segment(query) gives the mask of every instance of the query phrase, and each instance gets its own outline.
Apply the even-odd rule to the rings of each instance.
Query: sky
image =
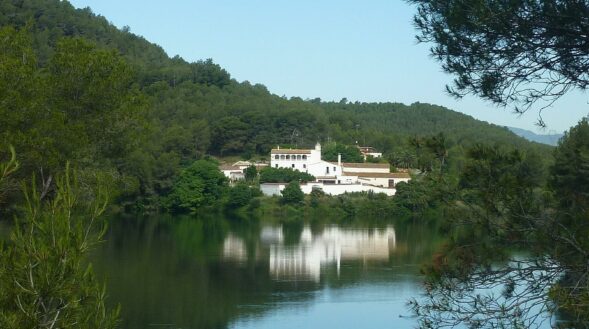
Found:
[[[308,98],[320,98],[325,101],[347,99],[353,102],[399,102],[407,104],[418,102],[441,105],[491,123],[528,129],[538,133],[564,132],[589,113],[589,94],[577,91],[571,92],[541,114],[547,126],[544,130],[536,127],[538,112],[533,110],[521,116],[514,114],[508,109],[498,108],[473,96],[457,100],[445,94],[445,85],[452,81],[452,77],[442,72],[440,64],[429,56],[429,45],[416,43],[412,17],[417,9],[401,0],[373,0],[369,1],[333,0],[212,0],[208,1],[186,0],[163,1],[145,0],[70,0],[71,4],[79,8],[90,7],[94,13],[104,16],[117,27],[128,26],[133,33],[161,46],[171,56],[179,55],[188,61],[211,58],[225,69],[237,80],[263,84],[271,92],[280,96]]]

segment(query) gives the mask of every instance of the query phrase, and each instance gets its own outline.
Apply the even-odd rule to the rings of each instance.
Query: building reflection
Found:
[[[335,266],[339,275],[341,263],[345,261],[362,261],[366,263],[370,261],[388,261],[390,253],[396,248],[396,235],[393,227],[388,227],[384,229],[344,229],[337,227],[329,227],[318,233],[313,233],[309,226],[304,226],[297,244],[285,244],[284,234],[281,226],[275,227],[264,227],[260,233],[260,249],[256,254],[256,258],[268,259],[269,271],[272,278],[279,280],[308,280],[319,281],[322,267]],[[223,251],[224,258],[243,262],[247,261],[248,255],[245,244],[242,239],[231,234],[225,239]]]

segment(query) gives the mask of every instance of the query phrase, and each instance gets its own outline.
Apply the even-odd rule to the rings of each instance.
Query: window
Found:
[[[275,164],[275,168],[278,168],[278,164]]]
[[[290,155],[286,155],[286,160],[290,160]]]
[[[303,168],[306,169],[306,164],[303,164]]]
[[[292,168],[295,168],[295,164],[292,164]]]
[[[302,159],[305,160],[307,159],[307,155],[302,155]]]
[[[329,174],[330,170],[329,167],[326,167],[326,174]]]
[[[333,170],[335,173],[336,171],[336,167],[334,165]]]
[[[280,159],[283,160],[285,159],[285,155],[280,155]]]
[[[301,155],[297,155],[297,160],[301,160]]]
[[[275,160],[278,160],[279,159],[279,155],[275,155]]]

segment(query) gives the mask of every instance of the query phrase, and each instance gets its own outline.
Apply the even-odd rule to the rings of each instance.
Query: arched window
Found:
[[[275,160],[278,160],[279,159],[279,155],[275,155]]]
[[[286,155],[286,160],[290,160],[290,155]]]
[[[302,158],[303,160],[307,160],[307,155],[303,155]]]
[[[285,155],[280,155],[280,159],[283,160],[285,159]]]
[[[297,160],[301,160],[301,155],[297,155]]]

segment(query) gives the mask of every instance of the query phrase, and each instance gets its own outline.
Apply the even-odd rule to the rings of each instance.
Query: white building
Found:
[[[287,168],[311,174],[316,178],[316,182],[306,184],[301,186],[303,192],[308,193],[314,188],[321,188],[325,193],[336,195],[348,192],[366,192],[371,190],[378,193],[385,193],[389,195],[394,195],[394,187],[397,183],[410,180],[409,173],[390,173],[390,164],[382,163],[342,163],[340,154],[337,162],[329,162],[321,159],[321,146],[318,142],[314,149],[283,149],[277,148],[271,150],[271,168]],[[279,194],[286,184],[262,184],[261,189],[267,195]],[[344,185],[331,187],[326,185]]]
[[[339,159],[338,163],[327,162],[321,159],[321,146],[318,142],[314,149],[283,149],[277,148],[271,150],[271,167],[276,168],[287,168],[308,173],[316,177],[317,181],[328,181],[332,183],[336,183],[336,177],[342,175],[341,156]]]
[[[225,164],[220,166],[219,168],[227,178],[232,182],[245,179],[244,170],[251,166],[255,166],[258,171],[265,167],[269,165],[266,163],[261,163],[259,162],[253,163],[249,161],[238,161],[230,165]]]
[[[232,182],[245,179],[244,171],[239,166],[229,165],[221,165],[219,168],[228,179]]]
[[[364,158],[364,161],[366,161],[369,155],[370,156],[376,158],[380,158],[382,157],[382,153],[381,152],[377,152],[375,148],[368,146],[358,146],[358,147]]]

